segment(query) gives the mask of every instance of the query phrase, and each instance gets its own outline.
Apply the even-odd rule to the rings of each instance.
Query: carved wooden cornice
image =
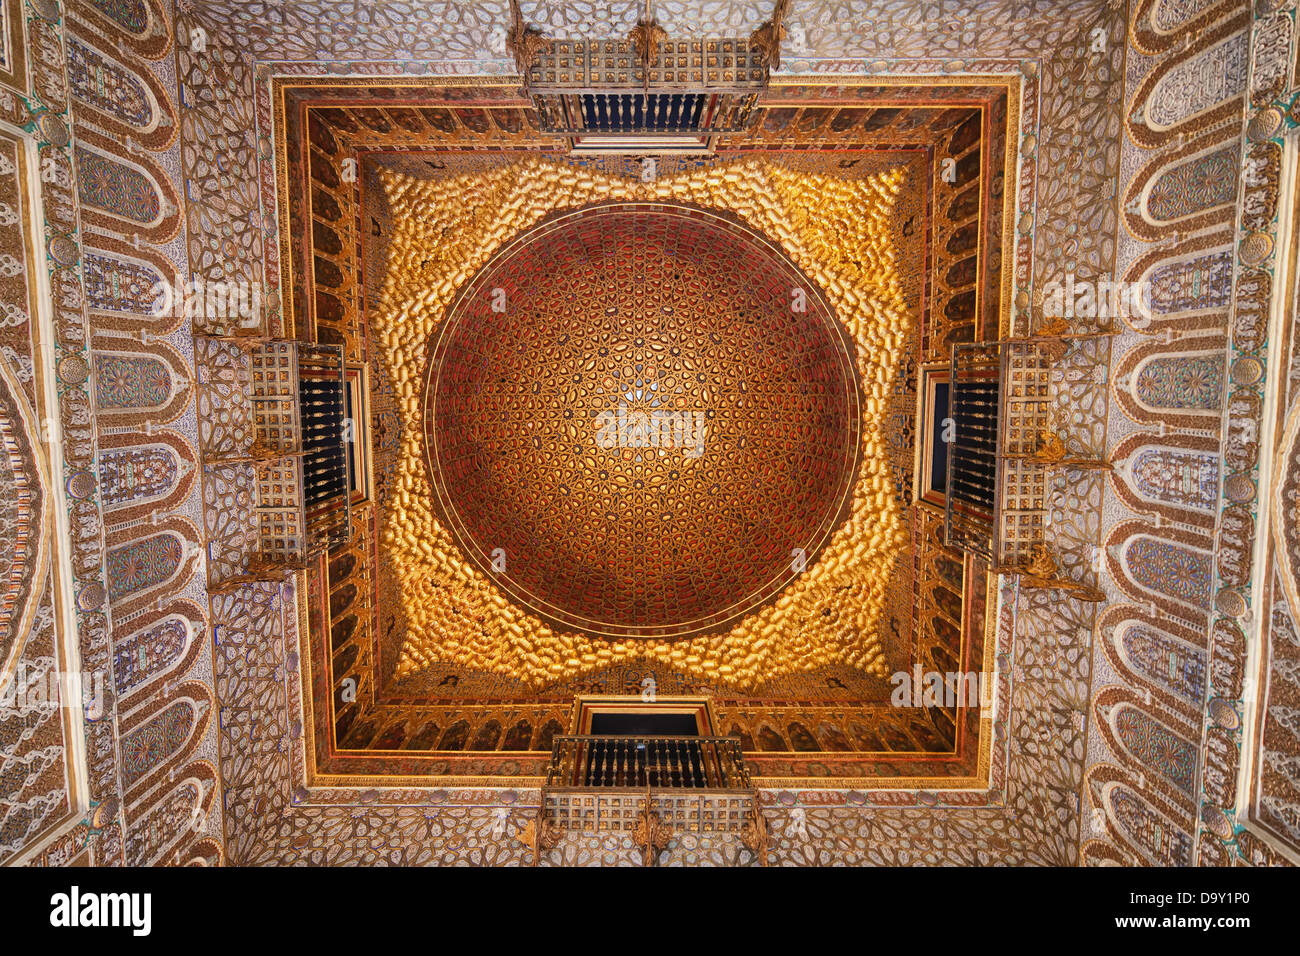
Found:
[[[510,0],[511,22],[506,39],[506,47],[513,57],[517,68],[522,77],[522,87],[524,94],[528,92],[530,71],[537,63],[541,53],[551,42],[551,38],[535,27],[525,23],[518,0]]]
[[[667,31],[659,25],[654,17],[643,17],[629,33],[628,37],[635,49],[642,72],[646,91],[648,92],[649,86],[650,67],[657,56],[660,47],[667,38]]]
[[[789,12],[792,0],[777,0],[772,16],[753,31],[750,37],[750,44],[762,52],[770,70],[780,69],[781,60],[781,46],[786,34],[784,21]]]

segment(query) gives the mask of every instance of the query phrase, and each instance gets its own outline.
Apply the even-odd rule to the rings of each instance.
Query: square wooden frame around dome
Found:
[[[996,268],[1002,260],[1010,261],[1011,217],[1004,211],[1013,208],[1014,150],[1007,133],[1018,122],[1018,84],[1005,78],[959,79],[939,90],[934,80],[891,80],[871,88],[841,89],[838,84],[802,82],[775,87],[767,94],[755,142],[730,144],[736,151],[778,148],[828,151],[843,163],[866,155],[843,152],[864,147],[849,143],[855,133],[834,130],[846,114],[866,118],[865,127],[879,122],[886,139],[918,146],[928,157],[933,176],[925,229],[932,256],[926,308],[925,347],[941,346],[956,334],[981,336],[1005,323],[1010,304],[1011,271]],[[364,158],[372,149],[428,156],[436,166],[451,156],[486,167],[501,161],[501,151],[550,148],[536,137],[514,95],[490,81],[419,80],[377,90],[360,80],[272,81],[280,119],[296,110],[300,122],[314,109],[349,123],[348,100],[368,102],[387,118],[387,132],[361,124],[343,148],[350,155]],[[909,754],[893,751],[838,753],[817,733],[821,753],[802,753],[787,741],[788,752],[767,753],[756,743],[752,758],[771,778],[816,785],[862,785],[870,777],[874,786],[968,786],[988,776],[987,718],[972,714],[958,721],[971,732],[957,737],[979,742],[978,753],[966,742],[942,754],[908,738]],[[507,779],[519,785],[530,776],[531,751],[510,754],[510,759],[486,753],[472,757],[453,751],[404,751],[400,759],[383,749],[384,727],[377,728],[362,751],[356,734],[336,750],[335,707],[313,708],[315,736],[308,779],[343,782],[365,780],[391,782],[432,771],[450,783]],[[321,220],[303,216],[301,197],[321,187],[307,167],[318,157],[314,142],[302,151],[307,123],[299,123],[299,138],[282,136],[286,124],[278,124],[279,171],[282,235],[285,316],[310,316],[308,335],[346,339],[358,335],[316,307],[313,270],[299,265],[331,258],[318,247],[304,255],[302,240]],[[476,710],[432,695],[393,698],[388,692],[394,659],[382,660],[383,628],[370,601],[370,623],[353,645],[367,645],[351,665],[351,672],[362,679],[362,692],[353,711],[382,725],[447,705],[471,721],[488,717],[487,700],[473,698]],[[937,154],[949,137],[926,129],[924,118],[972,105],[978,114],[978,187],[943,195]],[[780,728],[793,716],[809,722],[813,710],[827,714],[849,710],[870,716],[873,705],[861,701],[759,701],[737,699],[734,714],[743,721],[760,709]],[[374,226],[361,218],[361,209],[344,207],[340,217],[353,241],[343,243],[343,281],[353,299],[364,301],[363,270],[360,238]],[[974,194],[978,225],[972,266],[954,270],[963,255],[949,253],[965,236],[949,215],[949,207]],[[981,612],[989,627],[961,628],[962,640],[948,652],[991,671],[991,614]],[[961,576],[967,618],[971,609],[992,608],[981,568]],[[923,519],[913,527],[913,562],[933,566],[931,530]],[[322,652],[304,655],[305,668],[328,660],[332,623],[327,609],[316,629]],[[942,643],[929,632],[912,637],[907,647],[919,644],[921,659],[930,662]],[[952,289],[945,272],[976,275],[968,297]],[[525,706],[528,699],[500,696],[490,702],[494,713],[503,717],[502,708]],[[541,717],[552,706],[543,702],[534,725],[532,747],[545,741]],[[418,111],[392,105],[400,96],[421,102]],[[447,125],[439,144],[429,147],[429,131]],[[417,112],[431,121],[417,132],[409,114]],[[917,607],[933,607],[922,586]],[[292,163],[285,154],[289,141],[297,143]],[[362,518],[363,540],[374,534]],[[323,565],[317,586],[327,588]],[[400,113],[408,122],[406,126],[391,119]],[[887,706],[874,716],[890,717]],[[824,122],[809,120],[819,112]],[[514,109],[515,119],[502,119]]]

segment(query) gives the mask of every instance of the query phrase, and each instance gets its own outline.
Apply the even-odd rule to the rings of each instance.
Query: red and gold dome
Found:
[[[880,676],[885,666],[878,626],[888,576],[904,539],[880,427],[908,323],[893,266],[892,203],[905,175],[898,168],[856,181],[789,173],[767,163],[745,162],[644,183],[528,160],[500,171],[442,180],[382,176],[394,224],[386,277],[370,331],[376,359],[390,380],[403,423],[379,531],[380,556],[392,569],[403,642],[396,672],[400,677],[437,662],[456,662],[539,686],[633,660],[662,662],[689,674],[742,687],[789,672],[842,663]]]
[[[465,287],[432,337],[424,405],[426,450],[437,510],[462,552],[506,594],[555,626],[607,637],[679,637],[723,628],[776,596],[814,560],[848,512],[860,456],[861,399],[854,370],[853,343],[816,287],[775,244],[727,214],[671,203],[608,203],[559,213],[504,245]]]

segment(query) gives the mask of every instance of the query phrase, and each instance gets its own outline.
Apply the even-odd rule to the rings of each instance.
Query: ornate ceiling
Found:
[[[505,47],[507,3],[30,0],[0,4],[0,189],[5,311],[0,323],[0,426],[12,438],[6,481],[33,506],[7,511],[19,537],[3,561],[15,612],[0,622],[0,692],[11,693],[14,675],[80,666],[104,688],[96,714],[26,703],[0,714],[0,858],[35,863],[516,863],[530,859],[515,833],[536,808],[548,750],[582,692],[711,695],[720,732],[740,739],[772,827],[771,859],[780,863],[1255,864],[1296,861],[1296,515],[1285,501],[1297,444],[1291,167],[1300,29],[1290,0],[1023,0],[793,3],[781,68],[758,100],[752,131],[718,136],[712,157],[664,157],[651,184],[628,157],[568,157],[566,143],[544,136]],[[426,360],[447,330],[476,318],[453,304],[518,236],[602,202],[685,203],[743,227],[735,241],[770,246],[762,261],[806,276],[851,341],[860,402],[852,508],[794,582],[694,555],[702,611],[755,602],[707,636],[610,636],[564,623],[563,613],[662,627],[632,576],[558,581],[512,564],[563,511],[538,507],[505,549],[506,579],[483,553],[507,499],[457,484],[440,499],[424,447],[440,441],[520,441],[505,394],[483,423],[425,417]],[[1111,467],[1045,478],[1045,517],[1062,574],[1106,593],[1102,609],[1021,585],[943,547],[941,522],[914,504],[915,372],[956,343],[1034,331],[1048,283],[1114,277],[1153,290],[1153,317],[1069,348],[1051,373],[1050,420],[1073,454]],[[241,456],[253,432],[238,344],[197,339],[189,316],[158,315],[146,291],[173,275],[258,288],[266,333],[341,345],[368,404],[374,482],[352,511],[353,541],[285,581],[209,588],[260,519]],[[991,707],[893,707],[876,666],[983,673],[992,683]],[[558,38],[625,37],[642,4],[522,3],[523,17]],[[768,15],[771,3],[663,1],[653,10],[671,37],[743,35]],[[810,542],[843,487],[829,477],[799,497],[759,498],[736,528],[800,511]],[[853,294],[902,321],[903,337],[863,363]],[[624,862],[628,848],[585,835],[555,849],[563,862]],[[876,232],[851,235],[809,192],[868,198],[852,206]],[[728,845],[704,839],[670,849],[685,863],[730,861]],[[412,271],[393,299],[382,295],[392,255],[411,266],[432,259],[434,278]],[[522,315],[487,332],[544,343],[550,327]],[[818,573],[860,591],[818,603],[805,583]],[[437,620],[430,576],[461,589]],[[447,375],[495,372],[472,348]],[[422,538],[384,535],[418,508]],[[524,442],[496,467],[540,467]],[[865,541],[873,561],[835,563]],[[564,351],[532,374],[563,375]],[[509,500],[520,522],[539,498]],[[862,192],[899,173],[896,191]]]
[[[812,564],[850,504],[860,445],[861,405],[851,344],[812,284],[757,235],[713,213],[684,206],[616,203],[560,216],[512,240],[461,292],[431,342],[424,406],[427,472],[436,488],[440,523],[451,528],[461,554],[536,615],[593,636],[671,638],[715,631],[761,607],[798,577],[791,555],[798,548]],[[421,203],[409,215],[424,222]]]
[[[997,324],[1003,283],[979,263],[981,247],[1006,241],[1002,205],[978,200],[982,182],[1005,182],[1006,87],[981,82],[944,87],[774,87],[750,134],[723,136],[717,157],[661,157],[649,182],[635,157],[531,158],[520,150],[554,151],[527,108],[504,89],[445,84],[384,87],[346,81],[278,85],[286,116],[287,273],[294,322],[371,365],[375,517],[357,511],[356,535],[376,544],[330,560],[307,658],[335,686],[355,680],[358,700],[316,698],[313,709],[316,779],[341,781],[435,773],[461,780],[533,775],[577,692],[713,693],[721,719],[770,774],[807,780],[848,776],[963,779],[988,771],[987,727],[965,702],[939,717],[890,705],[888,676],[919,646],[928,660],[980,664],[986,654],[984,573],[947,558],[918,612],[913,593],[917,570],[930,577],[936,529],[912,523],[914,371],[923,354],[946,355],[946,341]],[[664,449],[601,448],[601,412],[644,400],[661,385],[707,417],[699,458]],[[935,194],[937,148],[961,158],[958,187]],[[663,237],[648,225],[674,206],[687,208]],[[634,233],[613,228],[621,207],[642,210]],[[355,185],[335,173],[352,156],[360,163]],[[775,440],[788,451],[766,462],[758,451]],[[299,241],[311,209],[310,254]]]
[[[545,163],[520,166],[474,180],[454,179],[435,184],[388,178],[389,199],[398,209],[387,278],[372,332],[410,421],[426,425],[405,430],[395,506],[381,532],[402,579],[402,602],[411,630],[397,674],[438,659],[501,669],[537,684],[640,658],[741,685],[838,661],[883,671],[875,629],[885,579],[903,538],[882,453],[881,413],[907,327],[892,271],[890,212],[900,172],[838,186],[749,163],[643,186]],[[692,449],[657,448],[653,464],[616,434],[601,448],[601,412],[654,406],[647,393],[661,389],[674,411],[690,415]],[[802,276],[777,244],[723,216],[676,207],[591,207],[593,199],[688,200],[765,225],[816,280]],[[857,627],[826,627],[817,610],[835,590],[855,609]],[[555,207],[583,209],[516,237],[516,231]],[[459,283],[504,236],[511,241],[467,286]],[[437,490],[441,522],[429,511],[430,483]],[[430,367],[426,394],[411,372]],[[820,196],[817,215],[803,213],[814,190]],[[444,300],[458,293],[443,319]]]
[[[505,45],[510,15],[508,1],[419,3],[412,0],[347,0],[339,2],[191,0],[195,13],[260,60],[342,62],[397,59],[399,65],[433,59],[475,61],[476,72],[509,72],[514,69]],[[807,69],[807,60],[874,57],[967,56],[977,49],[981,55],[1034,55],[1062,43],[1080,23],[1094,19],[1107,5],[1106,0],[1018,0],[979,4],[976,12],[939,0],[891,0],[882,4],[868,0],[835,0],[816,4],[794,4],[787,20],[785,69]],[[626,37],[644,11],[644,0],[548,0],[522,3],[524,19],[557,39]],[[671,37],[746,36],[771,15],[772,4],[761,0],[655,0],[652,13]]]

